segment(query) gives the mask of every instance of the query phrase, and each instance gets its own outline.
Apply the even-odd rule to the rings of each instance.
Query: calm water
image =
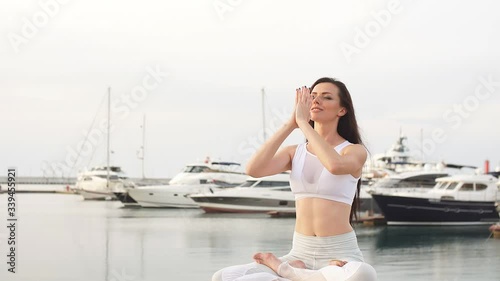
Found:
[[[19,226],[17,231],[18,247],[17,274],[7,273],[7,255],[6,227],[0,228],[0,280],[61,280],[137,281],[156,280],[179,281],[209,281],[212,273],[225,266],[250,262],[252,254],[258,251],[271,251],[279,255],[286,254],[291,244],[294,219],[288,218],[278,219],[260,215],[204,214],[201,210],[151,209],[124,209],[119,202],[86,202],[76,195],[36,194],[18,194],[18,205]],[[488,239],[488,226],[474,227],[370,227],[357,226],[356,230],[360,246],[367,261],[376,268],[380,280],[500,280],[500,239]],[[0,199],[0,217],[6,225],[6,194],[1,194]]]

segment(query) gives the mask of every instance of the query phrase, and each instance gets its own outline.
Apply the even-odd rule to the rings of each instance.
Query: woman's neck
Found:
[[[337,126],[338,122],[333,122],[325,124],[321,123],[315,123],[314,128],[317,133],[329,144],[333,146],[340,144],[345,139],[339,135],[337,131]]]

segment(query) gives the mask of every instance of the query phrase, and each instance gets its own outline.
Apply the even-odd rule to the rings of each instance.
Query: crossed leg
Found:
[[[280,276],[289,279],[293,281],[312,280],[326,280],[319,271],[315,270],[308,270],[303,262],[299,260],[295,260],[287,262],[283,262],[271,253],[256,253],[253,258],[256,262],[267,266],[270,268]],[[344,266],[347,262],[339,260],[331,260],[329,263],[330,266],[340,267]]]

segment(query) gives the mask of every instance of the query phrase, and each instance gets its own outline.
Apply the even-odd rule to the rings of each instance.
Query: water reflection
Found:
[[[376,243],[376,249],[401,248],[409,248],[428,247],[434,245],[439,245],[461,243],[468,240],[487,239],[489,235],[488,226],[388,226],[383,228],[377,236]]]
[[[122,209],[119,202],[85,202],[76,196],[62,195],[19,195],[21,224],[19,230],[21,269],[14,279],[5,275],[5,271],[0,272],[0,280],[49,281],[83,280],[124,281],[175,280],[209,280],[212,273],[225,266],[250,262],[252,254],[258,251],[270,251],[280,255],[285,254],[290,250],[295,220],[291,218],[271,218],[262,214],[251,215],[237,214],[205,214],[200,210],[156,209]],[[486,226],[464,227],[402,227],[398,226],[376,227],[355,226],[359,244],[367,261],[377,269],[379,280],[469,280],[472,275],[477,280],[495,280],[500,274],[498,263],[499,240],[487,239],[489,233]],[[0,234],[5,235],[5,230],[1,229]]]

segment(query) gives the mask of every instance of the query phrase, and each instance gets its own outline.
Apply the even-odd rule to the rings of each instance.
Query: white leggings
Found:
[[[283,262],[279,268],[279,275],[265,265],[253,263],[228,267],[220,270],[213,275],[212,281],[324,281],[335,281],[339,280],[348,281],[369,281],[376,280],[376,272],[370,265],[364,262],[361,252],[358,246],[355,233],[354,231],[344,234],[326,237],[306,236],[299,233],[295,232],[293,238],[293,245],[290,253],[280,258]],[[291,267],[288,262],[294,260],[302,260],[306,265],[306,269],[300,269]],[[343,267],[333,266],[329,266],[329,261],[333,259],[347,261]]]

